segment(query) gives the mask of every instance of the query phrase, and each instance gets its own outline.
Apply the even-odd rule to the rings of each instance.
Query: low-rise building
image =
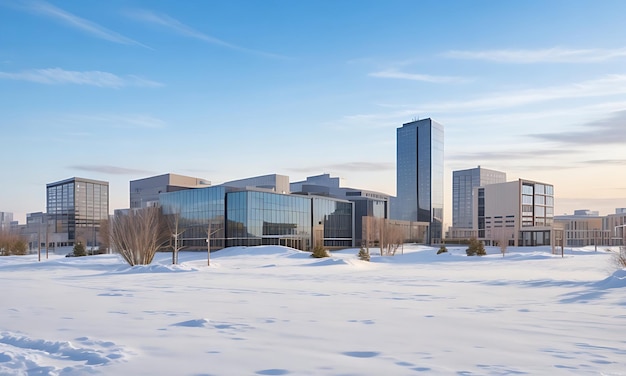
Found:
[[[477,237],[488,245],[500,244],[505,241],[507,246],[528,246],[555,245],[552,241],[554,209],[554,187],[549,184],[522,179],[510,182],[486,185],[481,187],[474,188],[474,230],[476,230]]]
[[[603,228],[603,220],[598,211],[585,210],[575,210],[573,215],[560,215],[554,217],[554,222],[562,228],[564,232],[564,236],[565,246],[574,247],[579,247],[605,245],[609,244],[611,232]]]

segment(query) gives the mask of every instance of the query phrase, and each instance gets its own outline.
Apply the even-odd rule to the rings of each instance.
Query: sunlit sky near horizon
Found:
[[[506,172],[509,180],[525,178],[555,185],[556,214],[572,213],[574,209],[591,209],[606,214],[626,205],[626,29],[624,1],[321,1],[0,1],[0,122],[3,153],[0,210],[10,212],[23,224],[26,213],[45,211],[45,184],[74,176],[109,181],[111,211],[129,206],[129,181],[168,172],[205,178],[214,183],[273,173],[288,175],[294,182],[323,172],[342,178],[343,185],[395,194],[396,129],[412,119],[431,117],[445,128],[445,223],[451,223],[451,171],[481,166]]]

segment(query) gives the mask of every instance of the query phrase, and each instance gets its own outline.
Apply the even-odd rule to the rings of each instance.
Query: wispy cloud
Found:
[[[80,17],[43,1],[25,1],[20,9],[52,19],[70,27],[74,28],[91,35],[97,38],[120,44],[129,45],[135,45],[148,48],[150,47],[114,31],[108,29],[96,23]]]
[[[615,112],[611,117],[605,119],[588,123],[584,125],[582,130],[577,130],[566,132],[534,134],[529,136],[536,138],[564,144],[585,145],[625,144],[626,144],[626,132],[623,131],[626,129],[626,110]]]
[[[421,74],[400,72],[395,70],[386,70],[383,71],[371,73],[368,75],[372,77],[383,78],[399,79],[435,83],[464,83],[472,81],[467,78],[460,77],[454,76],[441,76]]]
[[[141,114],[98,114],[94,115],[72,115],[65,117],[62,121],[79,124],[84,128],[86,126],[105,126],[113,128],[139,128],[156,129],[165,127],[166,123],[162,120],[152,116]]]
[[[610,165],[619,166],[626,165],[626,159],[603,159],[601,160],[591,160],[585,161],[582,163],[593,165]]]
[[[444,113],[448,116],[455,113],[463,113],[500,110],[545,102],[579,98],[602,97],[607,97],[626,94],[626,75],[614,74],[595,79],[564,85],[514,91],[492,92],[477,98],[457,101],[426,103],[416,106],[401,106],[399,110],[377,113],[349,115],[343,117],[342,122],[357,123],[361,126],[365,124],[371,124],[375,127],[388,125],[392,123],[398,124],[399,119],[407,119],[425,114]]]
[[[465,161],[469,160],[478,161],[491,161],[520,160],[526,160],[536,158],[538,152],[535,148],[534,150],[506,151],[472,152],[474,153],[456,153],[446,156],[446,158],[452,161]],[[573,151],[550,149],[551,150],[542,149],[540,152],[543,157],[569,154]]]
[[[584,63],[601,62],[613,59],[622,58],[626,57],[626,48],[610,49],[569,49],[556,47],[554,48],[530,50],[520,49],[504,49],[498,50],[468,51],[452,50],[443,54],[444,57],[457,59],[490,61],[501,63],[519,63],[523,64],[536,63]]]
[[[428,107],[434,110],[445,111],[453,109],[464,110],[484,110],[513,107],[518,106],[555,100],[607,96],[621,94],[626,94],[626,75],[617,75],[608,75],[602,78],[564,85],[534,89],[530,89],[513,92],[505,92],[495,93],[476,99],[461,102],[457,102],[436,104]]]
[[[109,88],[118,88],[131,86],[136,87],[157,87],[164,86],[160,83],[142,78],[134,75],[120,76],[108,72],[96,71],[70,71],[59,68],[49,68],[47,69],[38,69],[19,72],[4,72],[0,71],[0,79],[19,80],[51,85],[66,84],[88,85],[93,86]]]
[[[302,167],[289,168],[290,171],[303,173],[325,171],[345,171],[349,172],[354,171],[386,171],[395,169],[395,165],[393,163],[377,162],[346,162],[348,163],[332,164],[320,166]]]
[[[123,167],[114,166],[106,165],[74,165],[68,167],[76,170],[115,175],[128,175],[145,174],[149,174],[150,172],[145,170],[131,169]]]
[[[148,10],[136,10],[132,11],[127,11],[126,14],[130,17],[136,20],[157,25],[168,29],[180,35],[191,38],[222,47],[238,51],[248,53],[259,55],[267,57],[285,59],[285,56],[252,49],[244,47],[234,44],[196,30],[169,16],[164,14],[158,14]]]

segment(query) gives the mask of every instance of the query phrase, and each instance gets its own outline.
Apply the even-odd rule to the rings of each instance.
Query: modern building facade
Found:
[[[481,187],[474,188],[474,227],[479,239],[484,241],[488,245],[504,242],[511,246],[530,246],[553,245],[552,240],[554,209],[554,189],[552,185],[523,179],[504,183],[492,184]]]
[[[506,173],[494,170],[486,169],[480,166],[469,169],[453,171],[452,184],[452,226],[456,229],[473,229],[473,189],[477,187],[506,182]]]
[[[428,243],[439,243],[442,238],[443,210],[444,154],[444,131],[442,125],[428,118],[407,123],[397,130],[397,194],[391,209],[393,219],[408,221],[429,222],[430,226]]]
[[[64,180],[47,184],[46,188],[47,202],[47,214],[46,219],[52,227],[55,234],[62,234],[61,246],[73,246],[76,241],[83,241],[87,247],[97,247],[101,221],[108,219],[109,207],[109,186],[108,182],[75,177]]]
[[[355,243],[358,245],[362,244],[363,238],[363,218],[368,217],[389,219],[390,196],[384,193],[360,189],[345,187],[341,187],[341,182],[339,177],[332,177],[328,174],[307,177],[305,181],[294,182],[290,184],[290,191],[295,194],[313,195],[338,198],[352,202],[354,206],[354,215]]]
[[[166,193],[160,195],[160,202],[165,214],[175,214],[180,216],[181,226],[184,230],[181,240],[187,249],[207,249],[207,237],[213,250],[231,246],[283,245],[303,250],[310,250],[316,245],[322,245],[328,248],[345,248],[354,246],[354,210],[352,202],[335,198],[276,193],[271,189],[250,187],[246,188],[219,186]]]
[[[153,206],[159,203],[159,194],[162,193],[172,192],[192,188],[206,187],[211,185],[211,182],[205,179],[169,173],[161,175],[135,180],[130,181],[130,208],[132,209]]]

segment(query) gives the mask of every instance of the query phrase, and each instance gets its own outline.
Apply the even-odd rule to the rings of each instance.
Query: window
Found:
[[[533,195],[534,193],[533,185],[527,184],[523,184],[522,187],[522,194],[527,195]]]

